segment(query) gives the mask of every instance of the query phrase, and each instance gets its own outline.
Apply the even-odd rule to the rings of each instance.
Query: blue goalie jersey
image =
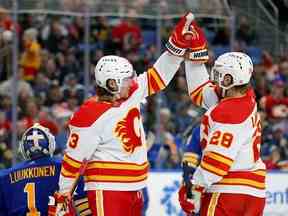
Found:
[[[198,165],[201,159],[202,153],[202,149],[200,143],[200,126],[198,126],[193,129],[192,133],[187,142],[187,144],[184,151],[183,158],[183,162],[186,161],[190,167],[196,168]]]
[[[49,196],[52,196],[58,189],[58,184],[61,167],[61,159],[48,157],[45,157],[35,160],[24,161],[9,169],[1,170],[0,175],[0,216],[47,216]],[[74,205],[78,213],[78,215],[83,216],[91,215],[91,211],[88,206],[88,200],[85,192],[84,191],[84,182],[82,178],[79,183],[75,194],[74,195]]]
[[[40,159],[25,161],[7,170],[1,171],[0,180],[0,216],[36,216],[47,215],[49,195],[52,196],[57,189],[58,191],[58,183],[61,167],[61,160],[49,157],[45,157]]]

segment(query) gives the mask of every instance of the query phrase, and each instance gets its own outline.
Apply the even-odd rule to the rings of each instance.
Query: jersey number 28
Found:
[[[38,212],[36,208],[35,191],[35,183],[28,183],[25,185],[24,192],[27,193],[27,203],[29,211],[26,215],[27,216],[39,216],[41,215],[39,211]]]

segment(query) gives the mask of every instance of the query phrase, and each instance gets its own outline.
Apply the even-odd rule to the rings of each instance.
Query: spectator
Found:
[[[45,46],[46,49],[53,54],[54,54],[58,53],[59,49],[58,46],[60,43],[62,38],[68,35],[68,32],[65,26],[60,23],[59,19],[53,19],[50,24],[46,25],[43,29],[41,33],[41,38],[44,42]]]
[[[247,18],[248,17],[241,17],[240,19],[239,28],[237,30],[236,34],[236,38],[240,44],[242,44],[241,48],[242,47],[244,48],[251,45],[252,45],[255,39],[255,34],[252,29]]]
[[[179,151],[176,144],[174,134],[173,136],[174,126],[171,119],[171,114],[170,110],[166,108],[162,108],[160,111],[160,136],[161,134],[160,141],[160,147],[156,164],[155,163],[156,168],[175,168],[179,165],[180,159]]]
[[[69,27],[69,34],[71,43],[75,46],[76,45],[80,42],[83,43],[84,41],[84,18],[79,16],[80,17],[75,17],[73,22]]]
[[[48,59],[44,67],[43,68],[43,72],[47,77],[48,78],[51,80],[55,80],[57,79],[58,81],[61,73],[58,67],[57,66],[55,59],[55,58],[52,57]]]
[[[54,81],[51,81],[49,89],[47,95],[47,100],[45,101],[45,105],[48,107],[52,107],[54,105],[61,103],[63,100],[63,95],[61,89],[61,88],[58,81],[56,80],[52,80]]]
[[[34,94],[33,90],[30,84],[26,81],[21,78],[23,78],[23,74],[24,68],[20,67],[19,69],[19,73],[17,75],[17,93],[20,94],[28,96],[28,97],[32,97]],[[0,84],[0,95],[5,95],[12,96],[12,88],[14,87],[12,84],[13,80],[13,77],[10,77],[9,79],[1,83]]]
[[[279,169],[278,163],[282,160],[280,159],[283,158],[283,153],[280,148],[278,148],[275,146],[271,146],[271,152],[269,158],[263,161],[265,163],[266,167],[268,170],[275,169]]]
[[[64,101],[70,97],[72,96],[76,98],[77,102],[78,105],[82,104],[83,101],[85,96],[85,92],[84,87],[83,85],[78,83],[78,80],[75,74],[69,73],[65,78],[65,83],[63,87],[61,89],[63,93],[63,97]]]
[[[15,25],[11,17],[6,9],[1,7],[0,5],[0,28],[4,29],[5,30],[13,30],[15,27]],[[20,33],[20,28],[17,24],[16,27],[16,28],[19,33]]]
[[[36,103],[32,98],[31,100],[30,100],[26,103],[23,112],[24,110],[24,114],[22,118],[19,123],[23,129],[24,130],[25,130],[30,127],[33,126],[34,123],[38,123],[45,127],[49,128],[50,132],[54,135],[57,135],[59,131],[59,129],[56,123],[48,114],[48,113],[43,111]]]
[[[37,35],[38,33],[36,29],[32,28],[25,30],[23,38],[24,50],[23,54],[22,52],[20,63],[23,69],[23,78],[28,81],[34,81],[35,78],[38,72],[41,65],[41,47],[37,40]]]
[[[218,45],[223,46],[229,46],[230,42],[230,32],[228,24],[227,24],[222,28],[218,29],[218,31],[217,31],[215,36],[212,42],[213,45],[220,46]]]
[[[0,81],[8,79],[11,76],[12,72],[12,57],[11,52],[12,54],[12,48],[11,44],[13,39],[13,35],[12,31],[8,30],[1,29],[1,26],[0,29],[0,63],[1,61],[0,68]]]
[[[58,74],[54,77],[58,77],[61,85],[62,85],[66,76],[70,73],[72,73],[79,77],[81,74],[80,72],[82,72],[80,67],[80,63],[77,59],[75,55],[75,51],[72,49],[69,50],[71,51],[64,53],[66,54],[60,53],[58,53],[57,58],[57,63],[58,69],[55,69],[58,71],[54,74]],[[82,76],[84,76],[83,73]]]
[[[288,97],[284,96],[285,85],[283,81],[278,79],[277,79],[272,82],[272,84],[271,93],[262,97],[260,100],[260,107],[266,111],[268,115],[268,118],[276,118],[280,119],[284,118],[288,116]]]
[[[67,138],[68,131],[65,124],[70,116],[78,107],[84,97],[83,78],[84,80],[83,63],[84,18],[58,17],[27,15],[19,14],[21,25],[16,27],[19,34],[19,42],[23,41],[24,48],[21,52],[21,61],[28,62],[28,66],[20,65],[18,77],[18,105],[17,109],[19,118],[17,131],[21,136],[27,125],[40,120],[46,122],[64,143]],[[149,98],[144,105],[144,126],[150,137],[151,150],[158,145],[156,162],[151,163],[152,167],[167,168],[178,168],[182,149],[180,137],[186,128],[195,122],[202,110],[191,106],[190,99],[187,94],[185,76],[181,68],[170,86],[161,96]],[[288,126],[288,102],[286,85],[288,81],[288,55],[284,56],[280,59],[263,50],[263,56],[260,64],[255,65],[254,82],[257,98],[262,108],[261,115],[263,119],[262,153],[267,160],[277,161],[276,157],[279,152],[284,155],[277,164],[279,169],[285,169],[288,152],[287,142]],[[157,57],[157,50],[154,43],[142,45],[142,32],[155,30],[155,22],[139,19],[134,19],[135,11],[127,9],[126,1],[115,9],[126,13],[129,18],[119,19],[119,23],[115,25],[115,18],[105,17],[91,18],[91,34],[89,39],[91,44],[91,72],[101,56],[115,53],[127,57],[138,71],[145,71]],[[11,40],[3,41],[3,37],[12,39],[12,31],[15,26],[6,9],[1,8],[0,13],[0,81],[0,112],[0,164],[7,166],[11,163],[11,127],[7,127],[11,121],[11,97],[12,85]],[[230,31],[227,23],[220,23],[206,21],[210,32],[210,37],[212,42],[208,67],[213,65],[214,57],[219,54],[212,46],[225,46],[230,45]],[[240,25],[237,29],[236,43],[241,45],[236,49],[241,49],[245,46],[256,43],[253,25],[245,18],[240,18]],[[34,58],[36,67],[30,70],[31,58],[26,58],[32,47],[26,46],[26,38],[38,45],[37,58]],[[155,1],[145,0],[138,0],[133,3],[137,12],[150,10]],[[85,5],[81,0],[68,0],[63,3],[66,8],[81,11]],[[161,138],[157,137],[154,131],[158,113],[154,111],[160,101],[161,113]],[[161,32],[161,37],[163,41],[168,38],[173,20],[163,20]],[[215,0],[208,6],[203,2],[197,3],[197,7],[215,11],[218,6],[219,0]],[[160,6],[163,13],[171,9],[167,1],[162,1]],[[27,82],[23,76],[28,70],[33,74]],[[178,0],[178,4],[188,4],[183,0]],[[59,152],[63,150],[65,146],[59,146]],[[92,85],[88,92],[95,91]],[[36,31],[40,32],[40,37],[37,37]],[[220,24],[220,28],[214,25]],[[177,7],[172,10],[177,11]]]
[[[33,89],[35,93],[35,97],[36,97],[42,101],[41,104],[43,105],[47,97],[48,89],[49,91],[50,80],[42,73],[38,73],[35,79],[34,86],[33,84]]]
[[[270,53],[266,51],[264,51],[262,57],[262,63],[264,70],[266,78],[269,81],[273,81],[276,77],[277,72],[278,74],[278,64],[276,64],[275,65],[274,60]]]
[[[119,44],[120,47],[125,51],[134,50],[132,51],[138,50],[139,47],[142,41],[141,29],[134,18],[127,18],[122,20],[121,21],[117,26],[115,26],[112,30],[112,37],[115,43]],[[131,17],[136,14],[132,11],[130,11],[129,14]]]

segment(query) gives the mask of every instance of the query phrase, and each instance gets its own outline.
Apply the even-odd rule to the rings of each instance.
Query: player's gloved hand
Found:
[[[76,212],[75,211],[72,202],[72,198],[70,194],[68,193],[63,193],[55,192],[53,196],[49,196],[48,211],[48,216],[76,216]]]
[[[200,208],[201,200],[202,193],[204,188],[203,187],[199,187],[193,186],[192,189],[192,197],[190,198],[187,197],[187,190],[185,186],[186,185],[182,185],[179,190],[178,193],[178,199],[181,207],[184,212],[189,216],[191,216],[199,212]]]
[[[194,15],[190,12],[187,13],[187,14],[183,16],[177,24],[172,33],[167,43],[166,42],[166,47],[169,52],[176,56],[184,56],[185,53],[187,48],[190,48],[191,40],[196,34],[190,27],[194,19]]]
[[[191,43],[188,49],[187,50],[186,55],[185,57],[192,61],[196,63],[204,63],[208,61],[209,59],[207,45],[207,41],[205,35],[203,31],[197,24],[194,20],[191,25],[189,27],[190,31],[194,32],[193,37],[190,38]]]

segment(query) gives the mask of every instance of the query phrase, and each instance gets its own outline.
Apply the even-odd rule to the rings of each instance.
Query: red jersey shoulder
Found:
[[[87,127],[91,126],[94,122],[108,110],[112,107],[113,107],[113,104],[112,103],[104,102],[99,102],[93,99],[89,99],[78,109],[80,110],[76,111],[70,120],[70,125],[78,127]]]
[[[232,124],[239,124],[243,122],[250,116],[253,111],[256,104],[254,93],[252,89],[248,90],[248,91],[245,96],[237,98],[233,98],[225,99],[221,100],[217,106],[211,111],[211,117],[213,121],[221,123]]]

